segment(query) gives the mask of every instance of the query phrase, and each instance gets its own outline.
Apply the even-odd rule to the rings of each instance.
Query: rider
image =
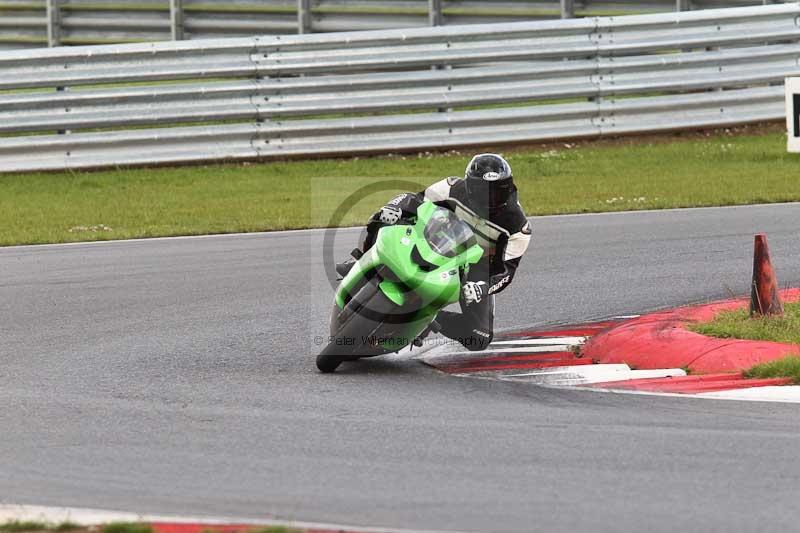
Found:
[[[472,265],[462,289],[460,301],[462,313],[440,311],[435,319],[443,335],[458,341],[470,350],[481,350],[486,348],[493,338],[494,295],[510,285],[521,258],[530,243],[531,227],[519,203],[510,165],[504,158],[496,154],[487,153],[474,156],[467,166],[464,178],[449,177],[434,184],[419,193],[404,193],[395,197],[370,218],[365,239],[361,249],[365,251],[374,244],[379,228],[416,215],[417,207],[426,199],[452,211],[471,227],[484,253],[479,263]],[[344,277],[356,260],[350,259],[337,265],[336,271]]]

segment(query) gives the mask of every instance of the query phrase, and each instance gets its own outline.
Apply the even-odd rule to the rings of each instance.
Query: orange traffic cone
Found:
[[[782,316],[784,311],[778,288],[778,284],[770,258],[766,235],[761,233],[755,235],[754,252],[754,262],[751,295],[750,312],[751,317],[756,316]]]

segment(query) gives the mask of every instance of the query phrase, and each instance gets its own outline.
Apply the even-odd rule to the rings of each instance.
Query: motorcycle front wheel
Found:
[[[335,346],[332,342],[322,350],[316,357],[316,365],[319,371],[323,373],[331,373],[335,371],[344,360],[344,358],[336,353],[337,352],[331,348]]]
[[[331,321],[334,330],[339,326],[330,343],[317,355],[316,362],[317,368],[324,373],[334,372],[342,362],[354,360],[364,357],[381,355],[388,352],[381,348],[364,344],[361,340],[372,337],[385,325],[384,321],[375,318],[397,313],[397,305],[388,298],[379,288],[376,282],[371,281],[366,283],[341,311],[334,305]],[[368,309],[367,316],[361,311]]]

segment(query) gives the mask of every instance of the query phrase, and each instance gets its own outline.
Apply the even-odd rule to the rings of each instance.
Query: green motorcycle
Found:
[[[337,288],[330,324],[330,341],[315,360],[321,372],[333,372],[342,362],[396,352],[409,345],[429,328],[433,329],[435,316],[442,308],[459,301],[462,283],[471,265],[479,261],[483,253],[470,227],[449,210],[426,201],[419,206],[415,219],[402,221],[379,229],[375,244],[358,259]]]

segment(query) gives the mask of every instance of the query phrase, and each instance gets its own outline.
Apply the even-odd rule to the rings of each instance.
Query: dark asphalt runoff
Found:
[[[51,246],[0,249],[0,501],[158,513],[288,519],[389,527],[494,531],[792,531],[800,521],[800,407],[795,405],[576,392],[442,375],[403,355],[344,365],[336,375],[320,375],[314,367],[314,336],[326,334],[331,291],[322,272],[321,231]],[[780,284],[800,284],[800,204],[535,218],[533,243],[510,290],[498,297],[498,329],[592,319],[741,294],[748,291],[754,232],[767,231]],[[346,229],[335,242],[339,258],[353,246],[358,232]]]

